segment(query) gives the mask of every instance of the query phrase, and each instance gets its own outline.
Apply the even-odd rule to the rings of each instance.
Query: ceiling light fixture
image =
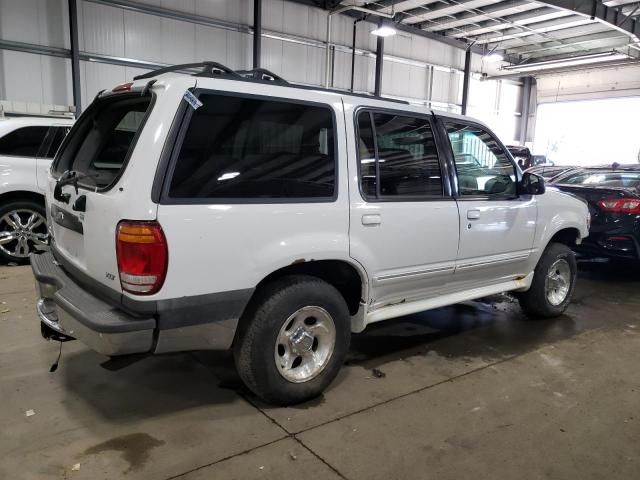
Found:
[[[500,62],[504,60],[504,56],[502,54],[493,52],[495,53],[493,53],[489,54],[484,57],[485,60],[491,63],[495,63]]]
[[[546,61],[536,62],[518,65],[502,66],[502,70],[522,72],[578,66],[610,61],[621,60],[625,60],[631,58],[629,55],[614,50],[607,52],[589,54]]]
[[[394,27],[387,25],[380,25],[380,26],[371,32],[371,34],[382,37],[387,37],[395,35],[397,31]]]

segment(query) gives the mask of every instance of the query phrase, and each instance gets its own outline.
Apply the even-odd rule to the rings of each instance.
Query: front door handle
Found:
[[[467,211],[467,219],[472,220],[476,220],[480,218],[480,210],[474,209],[472,209]]]
[[[371,226],[380,225],[381,223],[381,216],[378,214],[367,214],[362,216],[362,224],[366,226]]]

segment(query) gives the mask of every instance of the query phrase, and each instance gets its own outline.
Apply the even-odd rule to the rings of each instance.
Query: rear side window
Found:
[[[151,104],[151,96],[141,97],[137,94],[102,100],[85,113],[71,131],[69,140],[64,146],[55,166],[56,173],[60,174],[66,170],[73,170],[88,177],[80,182],[92,187],[106,188],[115,181],[126,164],[128,156],[134,145],[134,141],[143,124]]]
[[[333,199],[335,192],[335,177],[334,126],[333,115],[329,107],[283,101],[210,94],[203,94],[199,98],[203,105],[193,113],[176,161],[169,189],[169,197],[199,199]]]
[[[443,196],[443,187],[440,166],[432,128],[428,119],[384,113],[365,112],[358,114],[358,147],[361,191],[366,200],[384,199],[422,199]]]
[[[0,155],[17,156],[32,157],[36,157],[40,147],[48,131],[49,126],[31,126],[19,128],[9,133],[0,139]]]

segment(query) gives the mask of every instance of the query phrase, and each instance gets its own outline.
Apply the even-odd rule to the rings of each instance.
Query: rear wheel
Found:
[[[8,262],[25,263],[31,253],[48,244],[48,233],[46,223],[46,217],[43,205],[31,200],[16,200],[0,206],[0,257]]]
[[[552,243],[546,249],[536,267],[531,287],[527,292],[518,293],[517,297],[524,312],[530,316],[547,318],[561,315],[569,305],[574,290],[577,267],[575,256],[572,250],[564,244]]]
[[[345,358],[350,343],[350,318],[345,300],[333,286],[313,277],[300,275],[282,278],[264,287],[243,317],[238,336],[234,345],[234,352],[236,367],[244,383],[260,398],[270,403],[281,405],[295,404],[312,398],[320,394],[336,376]]]

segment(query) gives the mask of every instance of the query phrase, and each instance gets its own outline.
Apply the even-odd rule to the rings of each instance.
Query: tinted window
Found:
[[[447,123],[446,127],[453,151],[458,177],[459,190],[461,195],[504,195],[511,196],[515,194],[515,167],[495,138],[479,127],[454,123]]]
[[[107,187],[117,178],[133,145],[136,135],[142,124],[151,103],[151,97],[129,96],[111,98],[96,105],[87,116],[83,115],[80,124],[76,124],[71,137],[55,166],[58,175],[69,168],[90,177],[81,182],[90,186]]]
[[[170,186],[169,196],[175,198],[209,198],[224,199],[333,198],[335,186],[335,169],[332,114],[329,108],[288,102],[207,94],[199,96],[203,105],[194,112],[179,153]]]
[[[443,191],[440,167],[432,129],[428,120],[419,118],[383,113],[362,112],[358,117],[360,182],[363,195],[368,199],[385,198],[420,198],[442,196]]]
[[[44,139],[49,127],[45,126],[34,126],[30,127],[23,127],[15,130],[0,138],[0,155],[5,155],[31,157],[36,157],[40,146]]]

